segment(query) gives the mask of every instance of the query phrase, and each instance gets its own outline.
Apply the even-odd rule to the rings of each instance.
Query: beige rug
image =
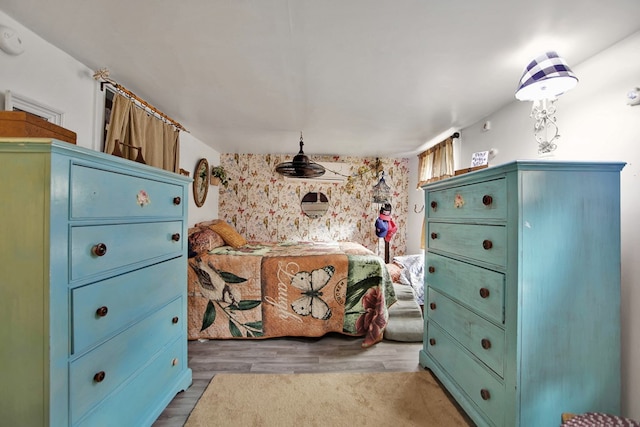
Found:
[[[394,373],[328,373],[306,374],[218,374],[212,380],[186,422],[185,427],[234,426],[275,426],[279,427],[290,426],[302,427],[313,426],[349,427],[370,426],[436,426],[441,427],[469,425],[435,380],[429,371]]]

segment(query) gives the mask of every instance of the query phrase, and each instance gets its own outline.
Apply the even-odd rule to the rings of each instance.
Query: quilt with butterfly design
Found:
[[[189,259],[188,283],[188,339],[257,339],[288,336],[318,337],[330,332],[364,337],[362,347],[368,347],[382,340],[388,317],[388,308],[396,299],[390,277],[382,259],[363,246],[352,242],[253,242],[237,249],[225,246]]]

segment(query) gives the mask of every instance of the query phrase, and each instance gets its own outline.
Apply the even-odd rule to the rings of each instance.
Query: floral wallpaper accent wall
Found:
[[[350,165],[342,170],[352,177],[342,182],[327,182],[299,179],[286,179],[275,172],[275,165],[285,161],[291,161],[291,155],[220,154],[220,163],[226,170],[230,181],[227,187],[219,186],[219,217],[232,224],[249,241],[355,241],[380,255],[384,256],[384,241],[376,236],[374,225],[379,213],[380,205],[372,203],[372,187],[379,181],[375,169],[376,159],[334,156],[314,156],[314,160],[320,162],[342,162]],[[381,158],[380,164],[385,173],[385,182],[392,188],[392,217],[399,229],[390,242],[389,258],[405,254],[408,199],[408,159]],[[322,217],[313,219],[306,216],[301,209],[301,199],[309,192],[322,192],[329,198],[329,210]]]

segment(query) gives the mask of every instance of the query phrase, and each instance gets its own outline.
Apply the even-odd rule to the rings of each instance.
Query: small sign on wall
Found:
[[[488,165],[489,155],[489,151],[483,151],[479,152],[475,152],[472,156],[471,167],[474,167]]]

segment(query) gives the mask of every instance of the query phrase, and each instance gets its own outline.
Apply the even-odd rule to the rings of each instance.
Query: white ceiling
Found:
[[[222,153],[293,154],[298,151],[299,133],[304,131],[305,153],[368,156],[392,156],[418,152],[431,140],[476,122],[514,100],[513,93],[525,65],[536,55],[547,50],[556,50],[573,67],[640,29],[640,0],[535,0],[182,0],[0,0],[1,10],[92,69],[109,68],[112,78],[185,126],[192,135]]]

